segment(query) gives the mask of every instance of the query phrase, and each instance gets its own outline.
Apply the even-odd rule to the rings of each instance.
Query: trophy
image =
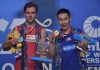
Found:
[[[39,40],[38,45],[36,53],[36,56],[41,57],[47,58],[45,57],[47,57],[48,47],[49,46],[47,42],[40,41]],[[42,54],[41,55],[41,53],[42,53]]]
[[[43,62],[50,62],[48,63],[52,62],[52,60],[48,58],[48,53],[47,55],[48,51],[48,46],[49,46],[47,42],[39,41],[38,44],[37,48],[36,55],[35,57],[30,57],[31,61],[32,60]]]

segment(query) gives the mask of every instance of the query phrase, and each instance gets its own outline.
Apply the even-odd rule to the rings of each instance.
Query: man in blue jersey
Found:
[[[70,24],[71,19],[70,12],[68,9],[60,9],[57,13],[57,18],[61,27],[62,28],[58,31],[56,31],[50,34],[52,35],[48,36],[50,37],[50,50],[49,50],[51,58],[55,59],[55,67],[57,67],[53,70],[82,70],[82,63],[80,57],[80,50],[75,47],[77,46],[79,47],[86,51],[87,50],[87,46],[88,46],[87,42],[83,41],[76,41],[74,37],[74,34],[81,34],[85,33],[81,31],[82,30],[76,29],[71,27]]]

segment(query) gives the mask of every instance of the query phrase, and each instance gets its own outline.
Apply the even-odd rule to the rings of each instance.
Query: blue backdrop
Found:
[[[23,14],[23,7],[27,2],[32,1],[38,4],[39,6],[39,12],[37,18],[37,22],[41,22],[40,23],[45,29],[46,27],[47,34],[50,34],[52,31],[60,28],[56,17],[56,12],[61,8],[68,8],[71,12],[72,19],[71,23],[72,27],[78,28],[83,30],[83,31],[87,32],[90,37],[96,40],[97,40],[97,42],[96,46],[92,45],[89,45],[89,52],[87,60],[87,70],[100,70],[100,43],[99,45],[100,39],[100,8],[99,10],[100,4],[100,0],[33,0],[10,0],[12,1],[6,0],[0,0],[0,32],[0,64],[0,70],[3,68],[6,70],[6,65],[8,68],[8,70],[11,70],[9,69],[13,70],[13,66],[15,60],[10,52],[5,52],[1,50],[2,48],[1,46],[4,41],[6,40],[7,36],[7,35],[15,26],[20,24],[21,23],[25,21]],[[9,61],[5,58],[12,58]],[[7,54],[11,55],[5,57],[5,55],[9,55]],[[9,68],[9,66],[12,66],[10,69]]]

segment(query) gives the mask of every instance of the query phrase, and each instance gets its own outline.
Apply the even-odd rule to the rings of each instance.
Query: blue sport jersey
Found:
[[[81,70],[81,67],[79,54],[79,50],[78,50],[75,48],[77,44],[74,39],[73,37],[73,33],[71,32],[70,34],[66,35],[64,35],[64,37],[61,42],[62,52],[62,65],[61,63],[62,67],[61,65],[61,70]]]
[[[78,29],[72,29],[72,32],[68,33],[70,34],[65,34],[61,31],[60,33],[65,36],[62,38],[59,37],[59,36],[55,38],[55,57],[53,61],[53,70],[79,70],[83,69],[83,63],[80,56],[80,50],[76,48],[78,42],[77,38],[76,40],[74,36],[76,35],[74,34],[83,34],[85,33]]]

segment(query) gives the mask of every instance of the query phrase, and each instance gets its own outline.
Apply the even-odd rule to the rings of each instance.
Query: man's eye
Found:
[[[62,21],[62,19],[59,19],[59,21]]]
[[[26,14],[29,14],[31,12],[26,12]]]
[[[37,12],[32,12],[32,14],[35,14]]]

